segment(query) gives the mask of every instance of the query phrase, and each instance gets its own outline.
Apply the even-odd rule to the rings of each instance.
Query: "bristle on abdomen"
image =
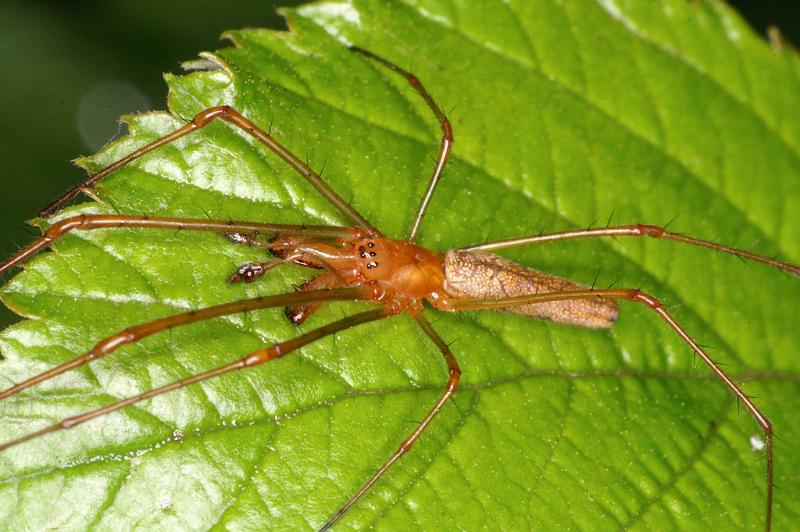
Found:
[[[587,289],[584,286],[528,268],[510,260],[488,253],[451,250],[446,253],[444,258],[445,290],[452,297],[484,299],[488,300],[530,294],[538,294]],[[588,328],[607,328],[613,325],[618,315],[618,306],[614,301],[598,298],[559,301],[511,306],[502,310],[535,318]]]

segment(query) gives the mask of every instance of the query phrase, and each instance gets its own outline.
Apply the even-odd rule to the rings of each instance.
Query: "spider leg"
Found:
[[[353,315],[318,328],[295,338],[251,353],[237,361],[217,367],[208,371],[158,387],[138,395],[119,401],[93,411],[65,419],[60,422],[0,445],[0,452],[25,442],[47,434],[71,428],[101,416],[121,409],[132,404],[193,384],[197,383],[234,371],[260,365],[285,355],[323,337],[361,324],[387,317],[385,308],[378,308]]]
[[[459,384],[461,373],[457,360],[444,341],[433,328],[429,321],[421,314],[415,314],[414,318],[422,329],[442,352],[448,367],[449,377],[444,389],[439,398],[424,418],[407,438],[403,441],[399,447],[362,487],[342,506],[332,518],[321,527],[321,532],[329,529],[365,494],[369,491],[372,487],[404,454],[408,452],[433,419],[441,410],[447,401],[455,392]]]
[[[26,380],[0,392],[0,401],[35,385],[95,360],[108,356],[122,346],[134,343],[160,332],[182,326],[222,316],[265,308],[335,300],[359,300],[368,299],[368,290],[361,287],[295,292],[270,296],[263,296],[214,306],[199,310],[187,312],[133,326],[100,341],[89,351],[56,367],[31,377]]]
[[[729,254],[745,259],[765,264],[791,273],[800,278],[800,267],[792,264],[737,248],[670,231],[661,226],[642,224],[633,224],[596,228],[582,229],[541,234],[484,243],[462,248],[461,251],[486,252],[522,246],[530,244],[543,243],[561,240],[569,240],[600,237],[649,237],[657,239],[672,240]]]
[[[766,530],[771,526],[773,491],[773,431],[771,422],[742,390],[668,312],[662,303],[650,294],[637,289],[607,289],[586,290],[525,295],[488,300],[474,299],[450,300],[447,310],[456,311],[487,309],[500,309],[515,305],[560,301],[598,298],[626,300],[641,304],[659,316],[703,361],[724,384],[733,395],[743,403],[764,434],[766,445]]]
[[[353,46],[351,50],[376,61],[405,78],[416,91],[420,95],[439,121],[442,132],[440,147],[433,173],[426,190],[422,198],[407,237],[407,241],[414,242],[425,214],[446,165],[454,141],[452,127],[446,115],[425,88],[419,79],[414,74],[403,69],[384,58],[367,50]]]
[[[49,216],[84,189],[92,186],[109,174],[159,147],[170,143],[192,132],[203,128],[218,118],[240,129],[260,142],[286,162],[311,184],[315,189],[352,222],[374,234],[381,233],[340,196],[316,173],[305,163],[267,133],[230,106],[224,105],[206,109],[198,113],[190,122],[170,133],[138,149],[87,178],[58,197],[40,211],[40,215]]]
[[[116,215],[80,215],[60,220],[50,226],[41,237],[22,249],[0,265],[0,274],[24,262],[54,242],[74,230],[90,230],[114,228],[146,228],[203,231],[207,231],[228,234],[232,232],[276,236],[280,235],[311,236],[346,240],[357,238],[361,233],[360,229],[331,226],[288,225],[218,220]]]

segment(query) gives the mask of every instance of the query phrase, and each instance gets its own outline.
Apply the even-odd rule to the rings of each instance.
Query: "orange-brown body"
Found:
[[[585,287],[557,277],[545,274],[493,254],[454,250],[441,254],[409,242],[371,235],[362,230],[353,228],[353,239],[324,242],[312,239],[293,237],[278,239],[270,243],[270,251],[283,261],[328,270],[303,284],[298,290],[363,286],[372,288],[372,300],[384,304],[394,313],[405,311],[416,313],[421,311],[425,300],[438,309],[449,310],[450,302],[456,299],[476,299],[491,300],[505,297],[579,290]],[[592,328],[610,327],[617,318],[618,308],[614,301],[597,298],[558,301],[512,306],[501,310],[566,324]],[[285,311],[292,322],[301,323],[320,307],[322,303],[289,306]]]

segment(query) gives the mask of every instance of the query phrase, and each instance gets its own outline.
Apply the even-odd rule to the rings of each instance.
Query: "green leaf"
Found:
[[[130,134],[81,163],[94,170],[177,127],[206,106],[231,104],[311,163],[344,198],[388,235],[404,236],[431,171],[440,133],[434,117],[404,80],[348,51],[342,42],[362,46],[416,72],[453,120],[456,140],[453,158],[424,223],[420,243],[438,251],[488,240],[602,223],[669,222],[679,231],[800,263],[800,64],[794,50],[773,51],[721,2],[529,1],[465,4],[439,0],[356,0],[318,3],[287,12],[290,33],[250,29],[227,33],[235,46],[205,56],[205,70],[169,77],[169,112],[127,117]],[[452,345],[464,372],[461,389],[412,450],[347,514],[343,527],[474,529],[763,528],[766,456],[753,448],[762,436],[756,424],[680,339],[642,306],[626,304],[617,326],[602,332],[565,327],[495,312],[427,313],[442,336]],[[440,355],[409,318],[401,316],[336,334],[274,363],[183,389],[0,453],[0,526],[4,529],[318,528],[378,468],[428,410],[447,378]],[[588,284],[640,287],[671,304],[676,317],[756,400],[775,426],[775,529],[788,529],[800,512],[800,400],[797,313],[800,282],[775,270],[676,243],[618,239],[549,244],[503,253],[532,267]],[[259,294],[287,292],[310,273],[302,268],[278,269],[253,286],[230,286],[224,281],[236,266],[265,256],[212,235],[136,230],[109,230],[73,234],[33,261],[2,290],[4,303],[28,319],[2,332],[0,378],[5,387],[80,354],[109,334],[142,321]],[[95,212],[226,218],[283,223],[346,223],[341,215],[272,154],[226,124],[214,124],[119,171],[93,190],[100,203],[84,203],[59,215]],[[277,308],[223,318],[162,333],[0,403],[3,441],[64,418],[224,363],[299,332]],[[301,328],[304,332],[355,310],[358,304],[330,304]]]

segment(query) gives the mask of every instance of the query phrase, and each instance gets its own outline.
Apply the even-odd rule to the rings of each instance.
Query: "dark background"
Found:
[[[68,162],[78,155],[92,153],[117,133],[119,115],[165,107],[165,88],[162,72],[178,72],[180,62],[196,57],[198,51],[220,48],[219,34],[226,29],[249,26],[281,28],[285,26],[274,5],[298,5],[301,0],[239,0],[235,2],[200,0],[114,0],[0,0],[0,179],[0,258],[6,257],[32,238],[33,230],[24,224],[42,206],[85,174]],[[800,43],[800,3],[796,0],[729,0],[763,36],[768,25],[778,25],[787,41]],[[10,313],[0,308],[0,327],[12,320]]]

